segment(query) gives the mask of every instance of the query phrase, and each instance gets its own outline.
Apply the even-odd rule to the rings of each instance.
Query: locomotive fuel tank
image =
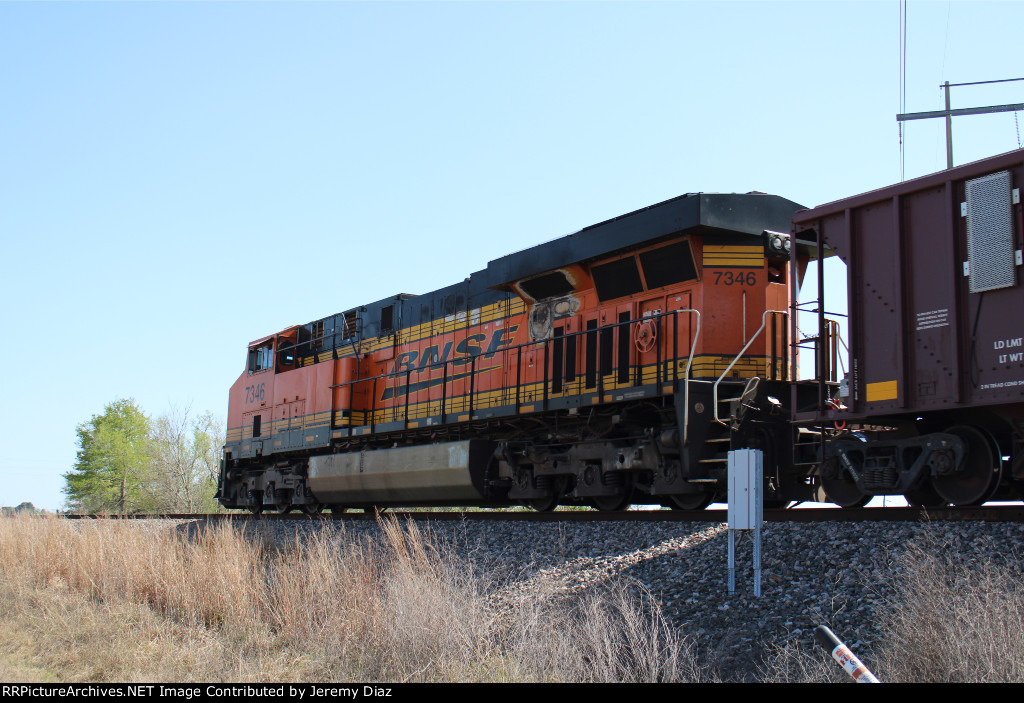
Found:
[[[480,440],[468,440],[457,442],[450,442],[315,456],[309,462],[308,483],[315,496],[324,503],[351,506],[428,503],[433,504],[479,504],[486,501],[485,474],[495,448],[493,443]]]

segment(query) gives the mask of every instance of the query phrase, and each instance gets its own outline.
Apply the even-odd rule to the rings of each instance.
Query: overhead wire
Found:
[[[899,28],[900,38],[899,93],[899,112],[903,115],[906,111],[906,57],[907,35],[906,25],[907,13],[907,0],[900,0]],[[905,148],[903,122],[898,122],[899,130],[900,165],[900,181],[905,180]]]

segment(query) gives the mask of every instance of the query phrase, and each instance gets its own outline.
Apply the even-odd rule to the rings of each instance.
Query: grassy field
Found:
[[[393,682],[624,681],[716,681],[715,669],[663,617],[654,600],[620,584],[569,597],[530,592],[509,600],[505,585],[436,547],[412,525],[382,519],[379,540],[317,535],[282,549],[273,546],[227,522],[199,531],[112,520],[76,522],[44,517],[0,518],[0,680],[11,682],[144,682],[389,681]],[[935,544],[909,548],[894,576],[894,597],[886,608],[884,634],[868,663],[883,681],[1023,681],[1024,668],[1019,634],[1024,630],[1024,595],[1018,574],[1003,565],[954,564]],[[784,649],[776,651],[762,673],[767,681],[841,681],[846,676],[819,651]]]
[[[684,640],[670,629],[651,599],[635,598],[619,585],[573,601],[537,595],[496,607],[493,594],[501,586],[436,549],[413,525],[382,520],[380,541],[316,537],[285,549],[271,548],[226,522],[195,534],[118,521],[77,522],[40,518],[0,519],[0,680],[34,682],[263,681],[683,681],[708,679]]]

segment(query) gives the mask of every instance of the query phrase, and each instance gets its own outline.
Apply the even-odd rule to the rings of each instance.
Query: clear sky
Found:
[[[62,506],[63,478],[75,460],[75,428],[118,397],[132,397],[153,417],[181,405],[226,416],[228,388],[241,371],[249,340],[401,292],[422,293],[460,280],[501,255],[683,193],[766,191],[812,206],[900,181],[899,3],[616,2],[0,3],[0,308],[4,342],[0,347],[0,505]],[[1024,77],[1019,47],[1024,3],[914,3],[908,9],[907,111],[942,109],[941,83]],[[954,120],[956,164],[1019,148],[1014,112]],[[945,165],[943,121],[931,119],[904,128],[906,177],[938,171]],[[953,88],[953,107],[1024,102],[1024,83]]]

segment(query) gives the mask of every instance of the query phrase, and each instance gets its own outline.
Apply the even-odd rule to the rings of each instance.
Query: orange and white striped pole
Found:
[[[840,664],[857,683],[881,683],[874,675],[844,643],[840,641],[830,628],[822,625],[815,628],[814,633],[816,640],[824,647],[829,650],[833,659]]]

